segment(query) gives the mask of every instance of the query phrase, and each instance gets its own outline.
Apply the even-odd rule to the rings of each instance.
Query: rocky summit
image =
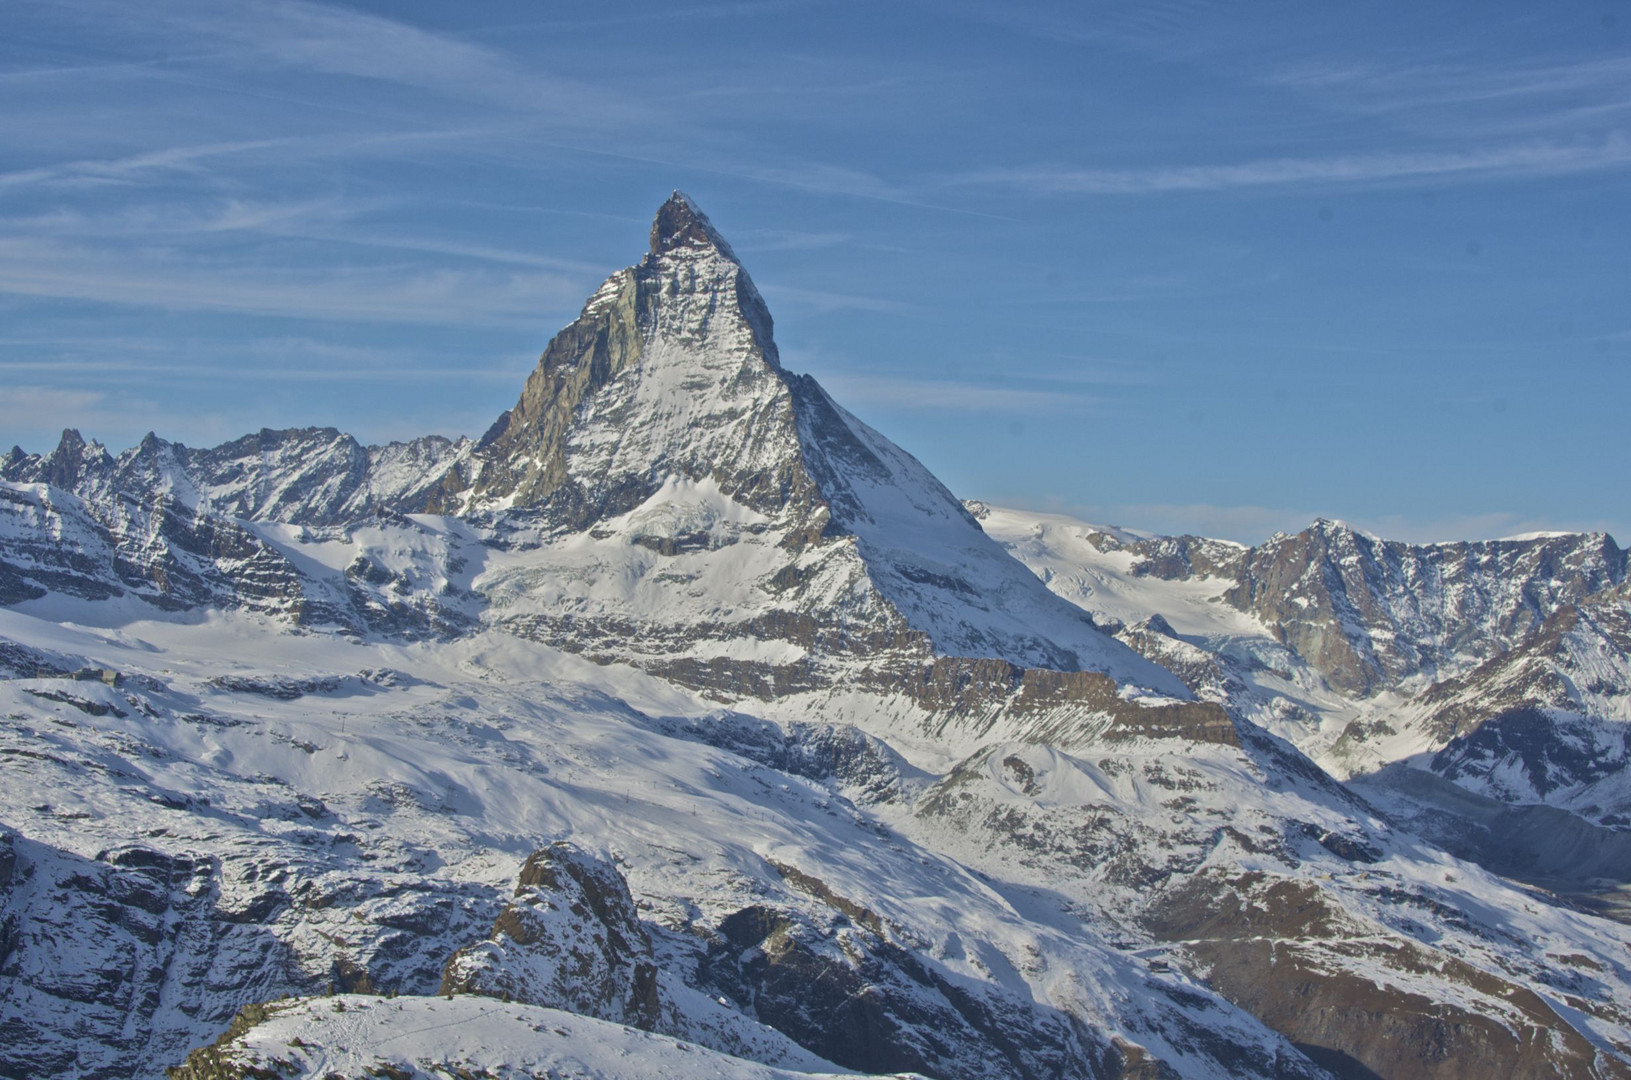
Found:
[[[208,450],[150,437],[118,454],[69,430],[52,452],[0,457],[0,1077],[219,1078],[916,1075],[940,1079],[1631,1077],[1631,610],[1626,553],[1604,534],[1407,546],[1325,520],[1251,548],[960,502],[916,460],[779,361],[770,311],[729,244],[693,201],[678,192],[659,209],[641,262],[611,275],[546,348],[515,402],[478,440],[427,438],[371,448],[334,429],[266,430]]]

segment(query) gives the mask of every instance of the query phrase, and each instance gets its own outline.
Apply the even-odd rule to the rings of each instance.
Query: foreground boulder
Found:
[[[521,870],[513,901],[497,916],[490,939],[458,950],[448,962],[440,991],[444,994],[475,994],[560,1009],[651,1030],[660,1017],[656,961],[625,879],[613,865],[563,840],[531,855]]]

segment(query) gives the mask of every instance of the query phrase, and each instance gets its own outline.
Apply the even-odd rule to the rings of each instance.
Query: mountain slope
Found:
[[[1631,826],[1631,666],[1631,609],[1622,587],[1555,610],[1529,640],[1465,675],[1435,686],[1416,701],[1400,727],[1404,733],[1419,732],[1438,748],[1426,767],[1468,789],[1512,803],[1544,803],[1568,808],[1602,824]]]
[[[1631,626],[1623,578],[1623,552],[1605,535],[1581,534],[1419,547],[1376,541],[1328,522],[1253,550],[1192,537],[1166,538],[1099,528],[1061,517],[979,507],[982,522],[1056,591],[1085,607],[1129,644],[1182,676],[1199,695],[1290,739],[1337,773],[1356,777],[1366,798],[1450,849],[1496,870],[1578,895],[1579,902],[1618,908],[1617,892],[1631,877],[1617,861],[1631,823],[1631,741]],[[1394,689],[1363,695],[1332,676],[1331,664],[1349,672],[1361,656],[1374,672],[1394,670]],[[1324,554],[1345,551],[1339,575]],[[1432,683],[1430,671],[1454,673]]]

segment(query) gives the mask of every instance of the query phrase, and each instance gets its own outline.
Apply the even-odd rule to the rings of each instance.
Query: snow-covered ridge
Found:
[[[1507,540],[1420,545],[1383,541],[1327,520],[1249,548],[1187,537],[1166,538],[1096,527],[1064,517],[980,506],[983,525],[1054,590],[1120,631],[1117,636],[1184,676],[1197,692],[1284,736],[1344,776],[1408,758],[1475,791],[1515,803],[1544,802],[1577,810],[1593,820],[1631,820],[1631,765],[1626,748],[1631,719],[1626,688],[1631,685],[1631,609],[1625,593],[1626,554],[1605,534],[1549,533]]]
[[[1416,545],[1384,540],[1324,518],[1297,534],[1278,534],[1256,548],[1197,537],[1158,537],[1090,525],[1057,515],[985,508],[985,527],[1054,588],[1088,610],[1134,622],[1159,612],[1186,634],[1251,632],[1243,623],[1228,627],[1229,615],[1211,614],[1189,627],[1192,607],[1173,608],[1161,582],[1208,591],[1220,604],[1254,620],[1256,629],[1295,651],[1338,691],[1361,697],[1387,690],[1413,691],[1467,670],[1526,639],[1557,608],[1611,588],[1627,578],[1628,556],[1606,533],[1546,534],[1523,539]]]
[[[855,1074],[784,1069],[749,1061],[676,1039],[555,1009],[477,998],[385,998],[359,995],[339,995],[277,1004],[248,1013],[243,1031],[212,1052],[195,1054],[196,1073],[182,1070],[176,1080],[215,1080],[224,1075],[266,1075],[249,1070],[272,1070],[289,1080],[323,1080],[335,1076],[478,1076],[492,1080],[530,1080],[545,1076],[562,1080],[672,1080],[676,1077],[708,1077],[717,1080],[860,1080]]]
[[[136,446],[114,455],[98,443],[85,441],[76,430],[65,431],[57,447],[45,455],[28,455],[15,448],[0,463],[0,479],[16,483],[48,483],[92,500],[126,499],[146,505],[164,499],[194,511],[241,519],[315,526],[339,525],[383,511],[419,511],[447,470],[469,453],[469,441],[433,437],[368,447],[331,427],[274,431],[266,429],[213,448],[196,450],[149,434]]]

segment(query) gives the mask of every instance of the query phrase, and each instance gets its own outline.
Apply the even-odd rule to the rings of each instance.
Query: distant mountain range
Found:
[[[644,260],[611,276],[549,345],[514,405],[478,441],[433,438],[369,448],[333,429],[265,431],[204,451],[151,436],[117,455],[69,430],[54,451],[0,462],[0,1077],[618,1077],[832,1073],[1009,1077],[1631,1077],[1631,600],[1626,553],[1603,533],[1407,546],[1325,520],[1257,546],[1151,534],[957,500],[921,464],[778,360],[770,312],[725,239],[679,192],[658,210]]]

